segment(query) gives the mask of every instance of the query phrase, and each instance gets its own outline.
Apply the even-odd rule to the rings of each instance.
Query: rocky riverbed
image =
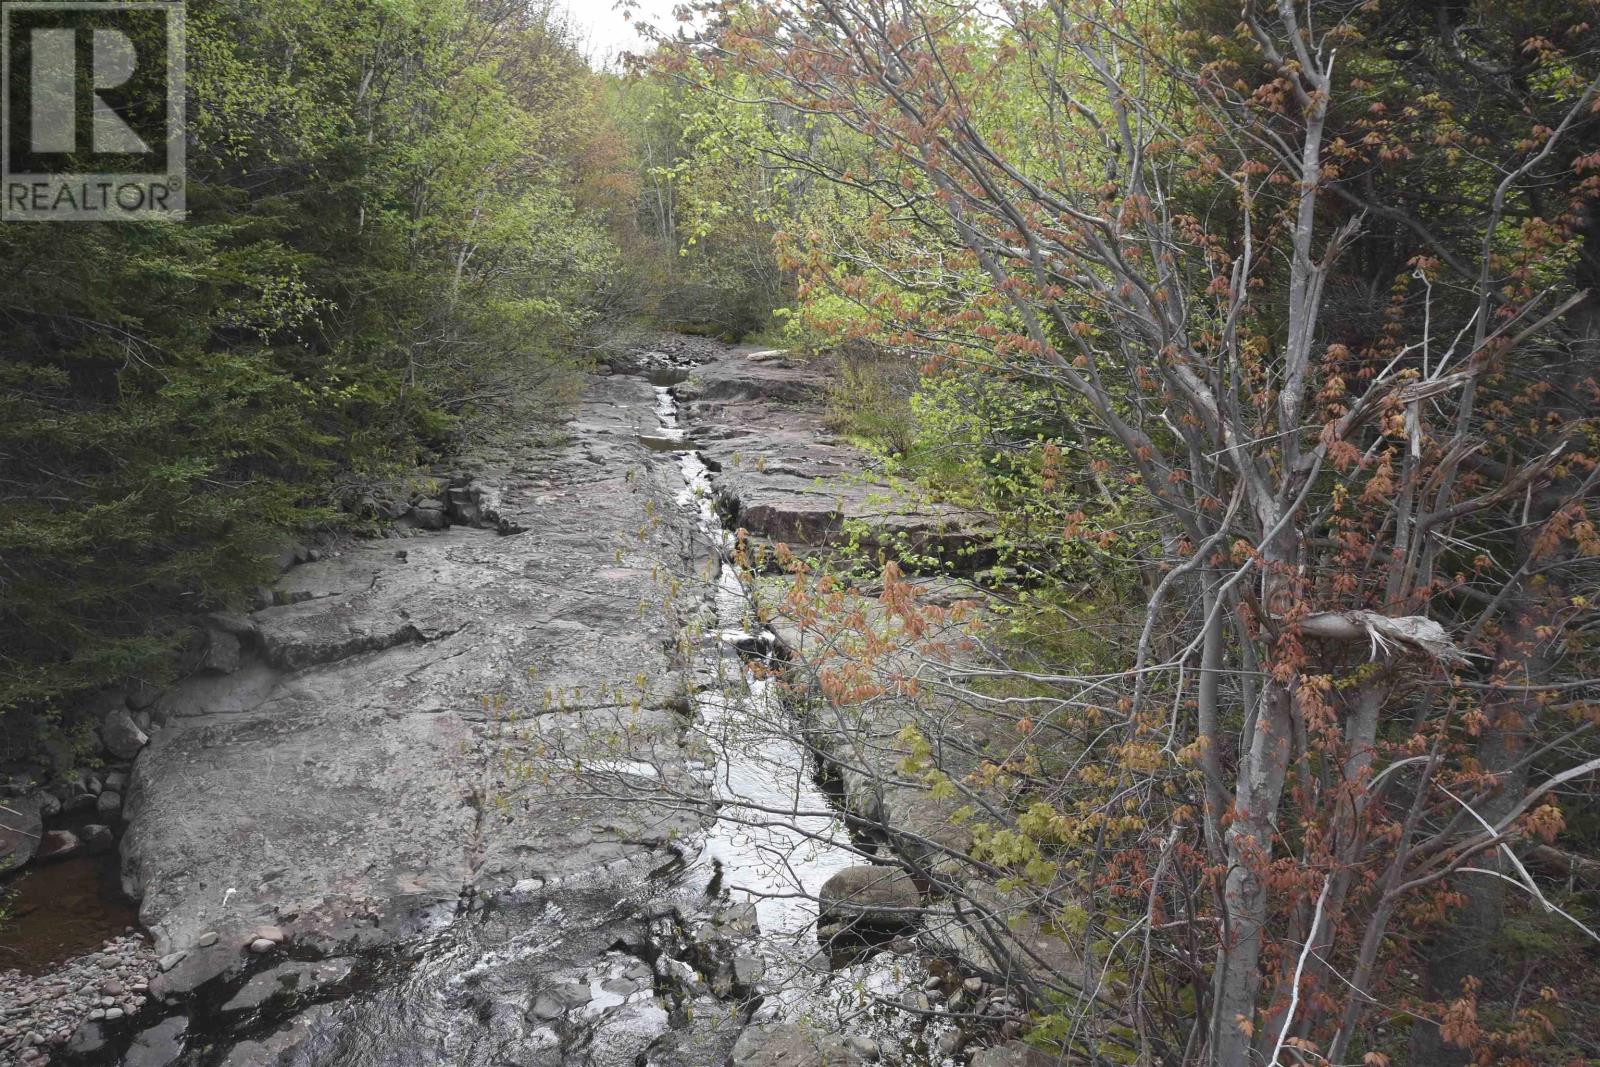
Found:
[[[723,517],[768,540],[821,544],[864,528],[923,552],[971,558],[982,523],[864,476],[865,456],[823,432],[805,372],[779,355],[668,337],[653,350],[593,378],[560,446],[510,439],[462,460],[437,497],[414,501],[392,536],[292,552],[294,564],[253,613],[213,617],[200,669],[165,694],[139,694],[106,710],[106,739],[132,761],[121,791],[123,888],[138,902],[142,929],[37,977],[1,976],[0,1050],[20,1062],[216,1065],[512,1063],[608,1067],[956,1062],[966,1034],[941,1018],[944,1004],[988,1013],[990,1033],[1019,1010],[955,961],[928,959],[907,936],[917,893],[870,876],[877,844],[853,839],[763,671],[743,665],[772,648],[724,558],[732,546]]]

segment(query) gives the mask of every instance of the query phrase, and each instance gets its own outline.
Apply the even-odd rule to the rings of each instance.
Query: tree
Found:
[[[791,166],[850,192],[862,223],[793,236],[805,288],[857,302],[880,341],[937,370],[1016,377],[1076,397],[1088,432],[1116,450],[1102,477],[1136,489],[1170,549],[1118,680],[1066,670],[1028,677],[1058,695],[1051,721],[1072,743],[1098,747],[1121,772],[1098,784],[1047,780],[1029,790],[1046,817],[1008,823],[1041,846],[1082,840],[1083,818],[1137,806],[1136,830],[1109,842],[1079,885],[1092,928],[1146,922],[1144,940],[1116,938],[1122,973],[1148,972],[1151,957],[1187,966],[1202,1009],[1194,1031],[1180,1003],[1128,997],[1141,1056],[1182,1063],[1197,1046],[1216,1065],[1383,1055],[1364,1020],[1392,996],[1430,1010],[1403,978],[1393,934],[1437,925],[1482,878],[1511,883],[1553,908],[1513,853],[1561,832],[1558,791],[1595,771],[1588,704],[1567,700],[1593,677],[1585,643],[1596,540],[1587,508],[1598,475],[1589,447],[1594,361],[1592,300],[1574,286],[1597,185],[1592,116],[1599,87],[1594,29],[1578,16],[1521,8],[1497,30],[1544,17],[1547,31],[1522,41],[1516,76],[1539,107],[1466,117],[1468,98],[1409,84],[1394,42],[1405,22],[1361,5],[1251,2],[1222,34],[1148,6],[1058,1],[985,6],[903,0],[756,2],[676,56],[675,72],[734,99],[816,117],[824,136],[769,148]],[[1536,1005],[1496,1030],[1475,1020],[1475,984],[1434,990],[1444,1042],[1523,1063],[1551,1029]],[[1473,70],[1481,44],[1450,20],[1455,53],[1426,45],[1439,80]],[[1176,934],[1155,930],[1155,915],[1184,916]],[[1072,521],[1063,536],[1095,534],[1094,523]]]
[[[1,759],[31,757],[47,742],[61,773],[78,757],[58,741],[81,725],[67,720],[84,691],[136,681],[158,682],[179,668],[194,614],[244,602],[271,575],[279,546],[304,527],[376,523],[378,496],[408,496],[433,458],[512,413],[546,422],[572,395],[598,323],[612,314],[617,243],[603,218],[576,205],[595,81],[549,4],[458,0],[443,3],[198,0],[189,7],[189,223],[173,225],[3,227],[0,231],[0,501],[0,669]]]

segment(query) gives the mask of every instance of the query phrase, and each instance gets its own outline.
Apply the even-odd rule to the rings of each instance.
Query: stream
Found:
[[[752,616],[750,595],[731,560],[734,540],[715,507],[711,470],[680,425],[674,388],[688,373],[680,367],[637,381],[596,385],[597,391],[575,425],[565,470],[579,471],[571,499],[582,505],[585,470],[596,469],[615,488],[623,472],[584,451],[626,445],[651,457],[645,474],[682,517],[668,522],[686,559],[699,560],[706,585],[686,587],[698,624],[688,633],[689,706],[679,710],[682,738],[676,749],[662,749],[667,712],[649,711],[641,748],[580,761],[586,781],[568,791],[518,798],[512,768],[529,757],[523,726],[567,734],[579,748],[614,730],[623,713],[617,703],[530,713],[526,719],[477,726],[486,756],[480,824],[497,811],[503,835],[530,817],[550,833],[576,834],[582,854],[531,852],[513,886],[465,886],[456,901],[429,891],[403,896],[330,936],[297,936],[263,958],[217,945],[228,966],[189,994],[163,1000],[152,977],[151,999],[135,1019],[89,1023],[50,1062],[142,1067],[431,1067],[436,1064],[528,1065],[528,1067],[719,1067],[752,1023],[808,1023],[816,1032],[840,1036],[855,1061],[938,1067],[947,1062],[930,1049],[950,1025],[927,1021],[921,990],[931,980],[912,939],[887,935],[818,943],[818,892],[840,870],[872,862],[873,846],[855,844],[770,673],[777,642]],[[482,580],[485,562],[519,574],[560,561],[568,537],[587,533],[589,559],[606,550],[593,543],[626,530],[551,525],[548,532],[496,540],[491,533],[430,534],[408,543],[408,556],[382,544],[362,549],[384,575],[426,577],[420,561]],[[382,655],[453,664],[477,645],[471,628],[436,623],[439,644],[401,645]],[[359,657],[337,661],[322,673],[284,675],[273,691],[318,696],[340,670],[371,671]],[[662,804],[661,845],[613,847],[609,823],[653,831],[635,804]],[[352,588],[366,589],[366,563],[338,561],[296,573],[307,587],[332,588],[347,574]],[[275,610],[286,628],[303,612],[319,621],[341,593]],[[571,598],[612,580],[575,561]],[[671,631],[665,620],[638,619],[625,640]],[[261,812],[282,811],[264,795]],[[414,595],[402,618],[417,615]]]

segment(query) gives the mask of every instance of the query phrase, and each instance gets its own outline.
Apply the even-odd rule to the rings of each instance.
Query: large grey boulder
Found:
[[[730,1060],[731,1067],[858,1067],[867,1062],[843,1036],[821,1032],[811,1027],[794,1023],[771,1023],[752,1026],[745,1030],[734,1047]]]
[[[126,707],[116,707],[107,712],[102,722],[101,737],[105,748],[118,759],[132,760],[149,741],[148,736],[137,725]]]
[[[0,800],[0,874],[22,867],[34,857],[43,837],[42,800],[38,793],[21,797],[10,797]]]
[[[914,881],[897,867],[862,865],[843,869],[828,879],[819,892],[820,910],[823,921],[842,921],[879,927],[894,928],[914,924],[922,898]]]

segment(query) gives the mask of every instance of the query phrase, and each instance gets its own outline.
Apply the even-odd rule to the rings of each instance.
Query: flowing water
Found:
[[[698,452],[686,447],[679,458],[686,486],[679,501],[698,510],[700,529],[720,559],[714,594],[716,629],[701,654],[711,660],[718,681],[697,694],[697,727],[719,757],[713,773],[718,814],[691,872],[711,870],[722,892],[754,906],[762,932],[757,945],[770,977],[756,1019],[808,1017],[832,1031],[869,1037],[894,1059],[909,1063],[928,1062],[922,1041],[911,1034],[912,1018],[890,1006],[898,992],[918,986],[927,975],[916,958],[892,953],[821,953],[817,944],[818,893],[832,874],[872,860],[854,848],[841,814],[821,788],[813,755],[799,740],[774,680],[746,662],[747,657],[760,665],[776,646],[775,638],[754,618],[750,594],[731,559],[735,544],[717,511],[710,473]],[[661,436],[681,439],[676,402],[669,387],[657,386]]]

